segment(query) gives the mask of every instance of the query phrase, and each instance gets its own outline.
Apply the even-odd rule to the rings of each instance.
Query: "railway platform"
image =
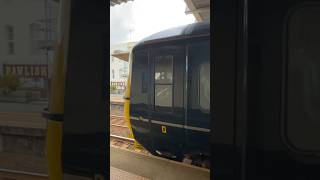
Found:
[[[39,173],[35,173],[22,171],[7,169],[0,169],[0,180],[48,180],[48,176],[47,174]]]
[[[110,167],[117,168],[125,172],[133,174],[140,176],[144,178],[155,180],[164,180],[162,179],[171,180],[175,180],[179,179],[188,180],[195,180],[193,179],[202,180],[210,180],[210,170],[182,163],[177,162],[170,160],[162,158],[135,152],[123,149],[120,149],[116,147],[110,146]]]
[[[24,172],[37,173],[41,173],[46,174],[47,172],[45,154],[45,146],[46,124],[46,120],[41,115],[40,110],[43,105],[35,105],[23,107],[24,104],[12,103],[8,105],[12,107],[10,108],[6,107],[8,109],[3,108],[4,112],[0,112],[0,168],[9,169]],[[24,178],[31,175],[20,175],[18,179],[21,179],[21,176]],[[4,104],[0,102],[0,107],[5,107]],[[11,177],[12,171],[11,174],[6,173]],[[1,180],[3,173],[1,174],[0,179]]]
[[[124,103],[123,96],[124,95],[110,95],[110,102],[113,103]]]
[[[131,173],[124,171],[120,169],[114,167],[110,167],[110,179],[113,180],[128,180],[126,179],[135,180],[151,180],[148,178],[144,177]]]
[[[123,116],[124,106],[124,100],[122,95],[110,95],[110,110],[111,114],[116,115],[118,115]]]

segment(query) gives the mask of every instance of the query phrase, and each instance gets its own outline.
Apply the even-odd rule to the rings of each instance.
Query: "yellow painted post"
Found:
[[[62,128],[63,124],[62,119],[64,112],[64,103],[65,83],[65,79],[68,44],[69,37],[70,15],[70,6],[71,0],[65,0],[60,2],[60,16],[58,24],[60,27],[58,30],[58,43],[57,50],[55,53],[55,59],[53,67],[51,85],[49,104],[49,118],[47,124],[47,133],[46,142],[47,146],[46,148],[47,152],[48,174],[49,180],[63,180],[61,151],[62,147]]]
[[[62,180],[61,156],[62,134],[62,119],[48,119],[47,126],[47,150],[48,168],[49,180]],[[65,82],[63,60],[64,62],[63,55],[63,48],[60,46],[58,49],[53,72],[52,86],[50,99],[49,104],[49,114],[57,114],[62,115],[64,111],[64,84]]]
[[[127,85],[124,96],[124,118],[128,126],[130,132],[129,134],[129,138],[134,138],[132,131],[130,120],[130,94],[131,78],[131,52],[129,56],[129,60],[130,66],[129,73],[127,81]]]

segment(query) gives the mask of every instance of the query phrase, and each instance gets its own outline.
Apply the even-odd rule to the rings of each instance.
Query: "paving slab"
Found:
[[[147,178],[131,173],[125,171],[114,167],[110,167],[110,180],[149,180],[151,179]]]
[[[112,96],[111,94],[110,98],[110,102],[117,103],[124,103],[124,100],[122,95],[120,96]]]
[[[150,155],[146,155],[114,147],[110,146],[110,166],[120,169],[124,171],[144,177],[154,180],[180,180],[178,179],[185,180],[210,180],[210,170],[186,164],[181,163],[166,159]]]

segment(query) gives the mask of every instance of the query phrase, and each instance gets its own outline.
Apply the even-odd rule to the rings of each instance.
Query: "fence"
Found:
[[[112,81],[114,82],[110,82],[110,94],[123,94],[126,88],[126,83],[124,82],[116,81]]]

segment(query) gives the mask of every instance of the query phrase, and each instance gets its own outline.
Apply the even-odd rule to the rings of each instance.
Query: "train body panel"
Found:
[[[210,155],[209,146],[210,124],[210,50],[209,40],[210,34],[209,23],[198,23],[172,29],[158,33],[147,38],[138,43],[132,50],[131,68],[130,75],[131,79],[130,90],[130,123],[135,139],[151,153],[160,155],[171,158],[181,159],[186,154],[201,154]]]

